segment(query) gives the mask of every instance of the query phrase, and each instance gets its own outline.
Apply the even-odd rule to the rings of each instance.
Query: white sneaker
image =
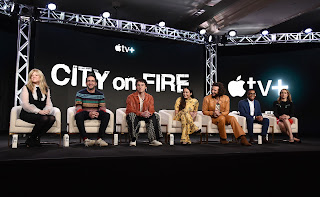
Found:
[[[136,141],[132,142],[131,140],[129,146],[136,146]]]
[[[160,141],[154,140],[148,145],[153,146],[162,146],[162,143]]]
[[[96,145],[101,147],[108,146],[108,143],[103,140],[100,138],[95,142],[95,146]]]
[[[95,144],[95,140],[92,140],[88,138],[84,140],[84,144],[86,147],[93,146]]]

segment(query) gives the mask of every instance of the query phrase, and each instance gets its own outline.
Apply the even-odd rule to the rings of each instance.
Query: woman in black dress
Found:
[[[293,137],[291,125],[293,124],[293,120],[290,118],[294,116],[294,107],[291,96],[290,92],[286,89],[282,89],[280,92],[279,98],[273,104],[274,114],[277,118],[277,123],[279,126],[281,131],[289,136],[289,142],[292,143],[297,142],[301,142],[301,140],[297,138]]]

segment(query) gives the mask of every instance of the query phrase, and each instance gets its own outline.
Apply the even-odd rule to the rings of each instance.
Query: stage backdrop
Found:
[[[111,33],[105,31],[89,30],[86,28],[77,28],[59,25],[36,23],[36,34],[34,60],[34,67],[43,71],[46,77],[47,82],[51,89],[53,105],[61,109],[62,115],[62,131],[66,130],[66,118],[67,108],[74,105],[74,101],[76,92],[85,87],[85,80],[88,72],[95,72],[98,79],[98,89],[105,94],[107,108],[115,112],[117,108],[126,107],[126,100],[127,96],[135,91],[135,79],[144,78],[148,81],[148,87],[147,92],[153,95],[155,102],[155,108],[157,111],[161,109],[173,109],[175,101],[181,94],[183,87],[190,86],[201,103],[205,93],[205,51],[204,46],[200,45],[162,39],[146,38],[141,39],[135,36]]]
[[[278,98],[279,92],[282,88],[286,88],[290,91],[296,110],[296,115],[299,119],[299,132],[302,134],[306,133],[311,134],[319,134],[319,129],[314,129],[315,122],[319,117],[318,113],[320,109],[316,98],[318,87],[320,80],[318,74],[320,70],[320,65],[318,58],[320,51],[320,44],[279,44],[267,45],[245,46],[223,47],[218,47],[218,80],[223,82],[231,99],[231,110],[238,110],[238,102],[242,99],[246,99],[246,90],[251,89],[255,89],[257,95],[256,99],[260,101],[262,112],[272,110],[272,104]]]

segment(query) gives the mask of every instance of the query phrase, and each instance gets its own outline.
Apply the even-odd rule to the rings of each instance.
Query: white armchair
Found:
[[[75,118],[76,110],[74,109],[77,109],[73,106],[74,107],[69,107],[67,110],[67,129],[69,134],[75,133],[79,133],[78,127],[77,127]],[[99,131],[100,124],[100,120],[92,119],[94,120],[85,120],[84,123],[85,128],[87,133],[98,133]],[[114,126],[114,113],[108,109],[106,109],[106,112],[110,114],[110,119],[107,127],[105,133],[108,134],[113,134]]]
[[[34,126],[35,125],[24,121],[20,119],[20,115],[22,108],[22,106],[16,106],[11,109],[10,118],[10,123],[8,141],[8,145],[9,147],[10,135],[17,134],[26,134],[31,133]],[[53,107],[53,115],[55,116],[56,120],[53,125],[47,132],[48,133],[60,134],[60,139],[59,146],[61,143],[61,112],[59,108],[55,107]]]
[[[181,122],[179,121],[173,120],[173,119],[175,115],[175,110],[160,110],[159,112],[161,119],[161,129],[162,133],[166,133],[165,138],[165,139],[167,143],[168,135],[176,133],[182,133],[181,124]],[[200,129],[202,129],[202,117],[200,114],[197,114],[194,124]],[[199,136],[201,137],[200,144],[202,141],[202,134]],[[202,130],[201,133],[206,133]]]
[[[274,141],[274,133],[281,133],[280,127],[279,127],[277,123],[277,118],[273,115],[275,114],[268,114],[270,113],[266,114],[268,113],[264,114],[269,118],[270,123],[269,123],[272,128],[273,128],[271,134],[272,132],[272,141]],[[293,119],[293,124],[291,126],[292,130],[292,134],[293,133],[297,134],[298,132],[298,119],[295,117],[291,117],[292,121]]]
[[[208,138],[209,134],[217,134],[219,133],[217,125],[212,123],[212,118],[209,116],[203,114],[202,111],[198,111],[198,114],[202,116],[202,133],[203,131],[206,135],[206,143],[208,143]],[[231,125],[226,125],[226,133],[229,134],[233,134],[233,131]],[[236,114],[232,112],[227,115],[233,116],[235,117],[237,121],[239,121],[238,118],[239,116]]]

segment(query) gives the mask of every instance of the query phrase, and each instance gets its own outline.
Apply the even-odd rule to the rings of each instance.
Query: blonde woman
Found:
[[[27,138],[26,143],[27,147],[41,146],[40,143],[40,137],[45,133],[51,128],[55,121],[55,116],[51,115],[53,108],[50,96],[50,91],[43,74],[39,69],[32,69],[29,73],[28,78],[28,82],[22,89],[20,96],[20,103],[22,107],[20,118],[25,121],[29,123],[35,124],[35,125],[31,133]]]
[[[182,133],[180,142],[184,145],[191,144],[191,141],[189,135],[195,133],[199,133],[202,131],[194,124],[194,120],[196,116],[198,110],[199,104],[198,100],[194,98],[193,93],[193,91],[189,88],[184,88],[181,97],[180,97],[176,100],[175,107],[175,115],[174,120],[181,121],[182,131]]]
[[[274,115],[275,115],[277,119],[277,123],[279,126],[281,131],[289,136],[289,142],[292,143],[296,142],[301,143],[301,140],[297,138],[293,137],[291,126],[293,124],[293,120],[291,118],[294,114],[294,107],[291,96],[290,92],[286,89],[282,89],[280,92],[278,99],[273,103]]]

